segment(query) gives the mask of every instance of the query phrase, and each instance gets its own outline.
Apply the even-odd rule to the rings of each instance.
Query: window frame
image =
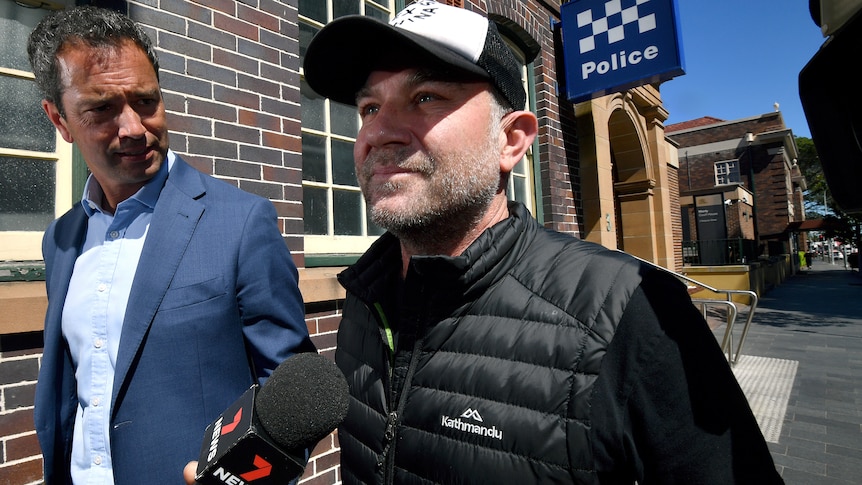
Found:
[[[326,148],[324,156],[326,165],[325,170],[326,176],[324,181],[310,181],[303,177],[302,184],[303,188],[312,187],[326,190],[327,210],[327,235],[304,234],[304,246],[306,258],[306,266],[328,266],[334,261],[338,261],[342,264],[347,264],[366,251],[381,234],[369,234],[369,224],[365,200],[362,196],[357,182],[353,185],[338,184],[333,181],[332,141],[355,143],[355,138],[332,132],[332,100],[323,98],[323,129],[308,128],[303,122],[300,133],[324,138]],[[339,235],[334,232],[335,218],[333,214],[334,194],[336,190],[354,192],[360,195],[360,213],[365,214],[360,221],[361,235]],[[404,0],[360,0],[360,14],[366,14],[366,6],[370,4],[374,7],[384,11],[388,10],[391,17],[404,6]],[[316,20],[306,17],[299,11],[298,22],[320,29],[325,25]],[[333,20],[333,7],[332,0],[326,1],[328,23]],[[300,76],[304,83],[304,71],[300,66]],[[358,113],[356,113],[357,128],[360,124]]]
[[[73,146],[63,140],[59,133],[55,130],[55,151],[49,152],[17,149],[0,146],[0,156],[37,160],[55,164],[54,211],[54,220],[72,207],[73,193]],[[45,231],[0,231],[0,261],[31,261],[42,260],[41,243]],[[24,79],[35,82],[35,76],[30,72],[8,68],[0,67],[0,76]]]
[[[741,176],[739,159],[731,159],[714,162],[714,178],[716,186],[736,185],[741,183]],[[735,180],[733,180],[735,174]]]

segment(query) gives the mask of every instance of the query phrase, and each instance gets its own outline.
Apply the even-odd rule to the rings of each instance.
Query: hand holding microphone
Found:
[[[198,483],[205,485],[256,485],[285,484],[301,475],[307,462],[305,453],[338,426],[346,416],[348,400],[347,383],[341,371],[330,361],[317,353],[309,352],[294,355],[282,362],[262,386],[254,385],[207,428],[201,453],[196,469],[193,462],[187,465],[183,473],[187,484]]]

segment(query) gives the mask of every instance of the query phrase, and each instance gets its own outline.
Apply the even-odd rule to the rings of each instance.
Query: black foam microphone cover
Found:
[[[345,378],[333,362],[314,352],[293,355],[280,364],[262,386],[253,385],[232,405],[207,428],[195,478],[201,485],[283,485],[300,476],[306,464],[306,453],[340,424],[347,414],[348,390]]]
[[[348,401],[348,390],[346,381],[340,370],[328,359],[316,353],[309,352],[295,355],[285,361],[276,368],[256,396],[255,406],[260,424],[274,442],[284,449],[289,450],[302,449],[312,447],[341,423],[346,416]]]

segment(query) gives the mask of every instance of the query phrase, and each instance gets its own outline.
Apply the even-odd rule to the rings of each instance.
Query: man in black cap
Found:
[[[352,266],[338,276],[347,293],[335,359],[347,378],[351,395],[348,417],[339,429],[343,483],[781,483],[759,427],[709,327],[690,301],[685,286],[670,275],[618,252],[542,228],[521,204],[506,200],[508,175],[532,144],[538,130],[536,117],[526,106],[520,66],[491,21],[478,14],[430,1],[418,1],[387,24],[362,16],[342,17],[325,26],[309,44],[304,63],[306,82],[321,95],[357,106],[362,123],[354,148],[356,174],[375,223],[389,230]]]

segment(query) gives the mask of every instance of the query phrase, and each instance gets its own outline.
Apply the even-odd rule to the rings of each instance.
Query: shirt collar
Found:
[[[168,175],[168,174],[176,159],[176,154],[171,150],[167,150],[166,163],[163,163],[156,175],[152,178],[131,197],[126,200],[134,200],[153,210],[157,201]],[[90,174],[87,179],[83,192],[81,203],[88,217],[90,217],[96,212],[104,212],[101,208],[100,202],[104,197],[104,193],[102,188],[96,179]]]

